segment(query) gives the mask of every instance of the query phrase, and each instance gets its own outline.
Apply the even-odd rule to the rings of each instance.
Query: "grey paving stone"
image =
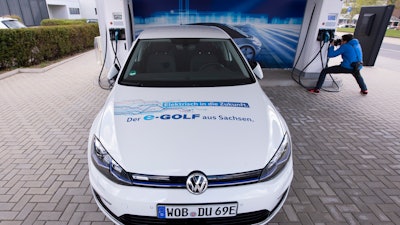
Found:
[[[351,76],[339,75],[344,85],[339,93],[322,92],[318,95],[309,94],[299,86],[262,86],[265,91],[285,118],[291,131],[293,140],[295,174],[289,196],[283,208],[270,224],[313,224],[328,225],[351,224],[400,224],[400,114],[400,79],[394,74],[378,68],[364,68],[363,74],[371,92],[366,96],[360,96],[354,80]],[[100,67],[96,63],[94,51],[90,51],[76,58],[43,73],[22,73],[0,80],[0,224],[60,224],[107,225],[112,224],[98,209],[91,194],[87,175],[86,154],[87,135],[93,119],[105,100],[109,92],[99,88],[96,83]]]

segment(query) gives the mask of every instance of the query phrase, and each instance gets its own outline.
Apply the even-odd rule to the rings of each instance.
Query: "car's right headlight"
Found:
[[[112,158],[103,146],[97,137],[94,137],[93,140],[91,156],[92,156],[92,160],[97,169],[104,175],[112,181],[119,184],[126,185],[132,185],[132,181],[128,173]]]
[[[291,150],[292,146],[290,136],[288,133],[286,133],[278,149],[275,153],[271,160],[269,162],[264,168],[260,176],[259,180],[262,182],[262,181],[266,181],[273,178],[276,175],[283,169],[289,160],[291,155]]]

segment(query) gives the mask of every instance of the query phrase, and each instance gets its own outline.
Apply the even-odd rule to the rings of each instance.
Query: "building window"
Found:
[[[79,15],[80,13],[80,9],[78,8],[69,8],[69,13],[72,15]]]

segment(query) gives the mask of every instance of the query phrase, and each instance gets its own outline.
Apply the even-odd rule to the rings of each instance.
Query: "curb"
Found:
[[[75,59],[87,54],[91,51],[93,51],[94,50],[90,50],[88,51],[71,57],[56,63],[55,63],[43,68],[20,68],[7,72],[0,74],[0,80],[10,77],[17,74],[24,73],[43,73],[56,67]]]

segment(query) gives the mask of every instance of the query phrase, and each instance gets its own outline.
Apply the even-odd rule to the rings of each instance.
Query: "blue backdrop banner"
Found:
[[[241,49],[245,56],[250,60],[256,60],[265,68],[292,68],[300,33],[301,23],[302,25],[307,0],[251,0],[243,1],[221,0],[133,0],[134,6],[135,32],[135,37],[148,26],[176,24],[186,24],[216,26],[227,32]]]

